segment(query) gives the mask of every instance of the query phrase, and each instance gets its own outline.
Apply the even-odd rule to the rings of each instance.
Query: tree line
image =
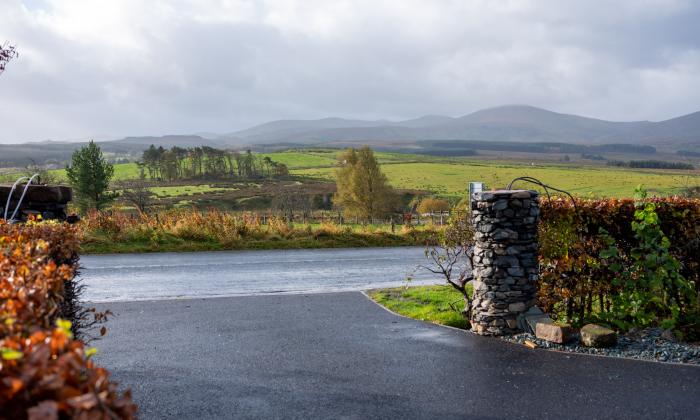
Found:
[[[372,150],[366,146],[359,149],[347,149],[339,155],[335,173],[337,190],[336,195],[318,195],[314,197],[292,193],[282,188],[275,194],[270,207],[288,214],[290,221],[295,210],[300,210],[305,214],[314,209],[336,209],[346,216],[368,221],[403,212],[407,204],[411,207],[413,203],[404,203],[404,198],[390,186]],[[248,151],[244,153],[230,152],[209,147],[178,148],[165,149],[151,145],[143,154],[143,160],[139,164],[141,171],[140,179],[120,183],[121,194],[140,211],[145,212],[150,200],[150,190],[144,178],[172,180],[194,178],[228,178],[241,180],[282,177],[289,175],[286,166],[267,157],[259,157]],[[76,194],[76,203],[82,212],[104,209],[117,197],[117,193],[109,190],[110,181],[114,175],[114,167],[104,157],[101,150],[93,141],[73,153],[71,164],[66,167],[67,177]],[[432,198],[424,198],[419,207],[422,213],[449,211],[449,202]]]
[[[417,142],[424,150],[419,151],[424,155],[426,150],[435,153],[445,153],[445,155],[459,151],[463,153],[480,150],[511,152],[544,153],[584,153],[591,154],[614,153],[631,153],[651,155],[657,152],[653,146],[621,143],[617,144],[589,145],[555,142],[537,142],[529,143],[501,141],[457,140],[426,140]]]
[[[240,180],[284,178],[290,174],[285,164],[273,161],[270,157],[255,155],[249,150],[243,153],[218,149],[206,146],[185,148],[175,146],[169,149],[152,145],[143,152],[141,161],[139,163],[145,175],[154,180],[215,179],[236,179]]]
[[[671,162],[655,160],[633,160],[628,162],[617,160],[611,160],[606,163],[610,166],[637,168],[667,169],[688,170],[692,170],[695,168],[692,164],[681,162]]]

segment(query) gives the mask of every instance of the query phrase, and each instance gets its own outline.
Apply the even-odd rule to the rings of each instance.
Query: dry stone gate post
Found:
[[[473,265],[474,285],[471,320],[472,331],[484,335],[504,335],[518,332],[518,316],[526,312],[535,304],[537,288],[536,283],[538,278],[537,241],[537,226],[539,219],[539,195],[536,191],[526,190],[498,190],[473,193],[471,199],[471,218],[475,233],[474,261]]]

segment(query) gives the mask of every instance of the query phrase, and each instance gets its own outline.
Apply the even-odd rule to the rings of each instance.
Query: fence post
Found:
[[[471,318],[472,330],[483,335],[498,335],[511,334],[518,331],[517,317],[535,304],[537,290],[536,285],[539,274],[537,256],[537,225],[539,218],[538,192],[529,190],[499,190],[473,193],[471,204],[471,217],[475,232],[474,265],[474,293]]]

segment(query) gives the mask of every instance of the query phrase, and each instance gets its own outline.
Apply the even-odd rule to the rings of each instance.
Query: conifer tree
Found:
[[[73,153],[71,165],[66,167],[66,173],[69,181],[75,193],[77,198],[76,202],[80,210],[84,212],[91,209],[98,210],[102,209],[116,197],[116,194],[108,191],[109,183],[114,173],[113,166],[107,162],[103,156],[100,148],[91,140],[88,145],[81,148]]]

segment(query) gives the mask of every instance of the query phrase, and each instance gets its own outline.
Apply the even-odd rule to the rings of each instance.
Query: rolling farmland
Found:
[[[513,179],[520,176],[530,176],[579,196],[614,197],[631,196],[636,186],[644,185],[651,194],[662,195],[679,194],[686,188],[700,185],[700,170],[691,170],[632,169],[593,164],[516,160],[495,160],[471,157],[441,157],[377,151],[376,155],[391,184],[397,188],[429,191],[444,197],[458,198],[465,195],[469,181],[484,181],[489,188],[503,188]],[[301,180],[305,179],[326,182],[334,181],[334,168],[339,150],[329,149],[315,149],[265,153],[260,154],[288,166],[291,175]],[[230,181],[216,182],[195,181],[187,182],[182,181],[175,184],[167,183],[151,186],[150,190],[159,197],[191,196],[195,194],[220,193],[236,190],[242,186]],[[119,181],[138,178],[139,172],[136,163],[114,164],[115,174],[113,181]],[[65,182],[65,169],[49,171]],[[17,173],[3,175],[2,180],[6,182],[16,179]],[[526,184],[518,184],[524,188],[532,188]]]
[[[681,192],[682,188],[700,184],[700,172],[692,171],[636,170],[596,166],[535,165],[511,163],[462,161],[464,162],[419,162],[389,163],[381,166],[394,187],[427,190],[443,196],[463,196],[466,192],[469,181],[484,181],[488,187],[502,188],[516,177],[525,176],[534,177],[550,185],[567,190],[574,194],[582,196],[614,197],[631,196],[636,186],[642,184],[653,194],[668,195]],[[314,169],[297,169],[290,171],[295,175],[320,179],[333,180],[333,168],[316,168]],[[524,187],[529,188],[528,184],[519,184]]]

